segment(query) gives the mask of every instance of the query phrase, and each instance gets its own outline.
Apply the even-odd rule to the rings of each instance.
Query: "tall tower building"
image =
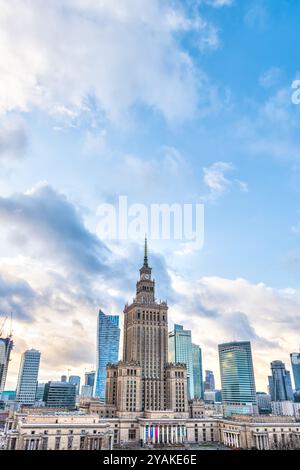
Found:
[[[11,336],[10,336],[6,338],[0,338],[0,393],[4,391],[7,376],[8,366],[9,364],[11,351],[13,347],[13,342]]]
[[[119,357],[119,343],[120,339],[119,316],[115,315],[106,315],[100,310],[98,315],[97,334],[97,366],[94,395],[102,400],[105,400],[106,377],[106,367],[108,363],[117,364]]]
[[[188,398],[193,400],[194,396],[194,384],[193,361],[193,352],[191,334],[191,330],[184,330],[182,325],[174,324],[174,331],[169,333],[169,358],[170,362],[178,363],[182,363],[186,364],[187,368],[187,376]]]
[[[214,392],[215,390],[215,380],[213,371],[209,370],[207,370],[206,369],[205,374],[204,390]]]
[[[168,307],[166,302],[162,302],[158,303],[155,298],[155,282],[151,277],[152,270],[148,263],[148,259],[147,240],[145,240],[144,257],[144,261],[143,265],[140,269],[140,277],[136,285],[136,296],[131,304],[125,306],[124,313],[124,325],[123,362],[135,362],[139,364],[141,368],[141,374],[143,383],[142,388],[142,409],[163,410],[166,406],[164,382],[165,376],[165,368],[168,361]]]
[[[290,356],[293,374],[294,379],[295,389],[296,391],[300,391],[300,353],[291,353]]]
[[[271,396],[271,401],[293,401],[293,393],[290,372],[286,370],[285,365],[281,360],[277,360],[272,362],[271,363],[271,371],[272,375],[268,377],[269,383],[269,392]]]
[[[33,405],[35,402],[36,396],[38,375],[40,362],[41,352],[34,349],[24,351],[21,360],[16,393],[16,398],[19,403],[26,405]]]
[[[167,302],[163,301],[157,302],[155,295],[155,282],[152,278],[152,270],[148,263],[147,239],[145,239],[144,256],[144,261],[140,271],[140,276],[136,286],[136,295],[131,304],[126,304],[124,312],[123,360],[116,365],[113,364],[107,367],[106,397],[106,404],[115,405],[119,416],[140,416],[147,411],[157,411],[172,410],[179,413],[188,413],[187,388],[187,369],[185,364],[168,364],[168,309]]]
[[[226,407],[225,414],[230,415],[234,413],[243,414],[250,414],[257,411],[257,402],[252,355],[250,342],[234,342],[218,345],[222,388],[222,400]]]
[[[204,397],[203,375],[202,368],[202,353],[201,349],[198,345],[192,344],[193,362],[193,369],[194,391],[194,398],[197,399],[203,399]]]
[[[76,376],[72,375],[69,378],[69,383],[70,383],[76,386],[76,395],[79,395],[80,391],[80,384],[81,380],[80,376]]]

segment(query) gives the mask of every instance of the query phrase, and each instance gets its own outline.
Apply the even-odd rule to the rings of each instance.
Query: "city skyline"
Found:
[[[282,360],[287,366],[290,353],[299,350],[300,273],[299,206],[300,106],[293,101],[293,82],[299,78],[298,44],[300,36],[297,20],[300,10],[299,1],[254,0],[250,2],[231,0],[123,0],[121,8],[114,0],[69,1],[38,2],[33,0],[0,0],[0,24],[3,35],[0,39],[0,166],[0,312],[5,315],[14,314],[14,348],[12,352],[7,388],[15,387],[21,354],[31,347],[42,350],[41,381],[68,372],[83,377],[84,370],[94,366],[96,318],[99,307],[108,314],[121,313],[124,303],[133,295],[132,286],[142,250],[141,241],[131,238],[107,240],[100,236],[100,208],[106,203],[117,207],[120,196],[125,196],[130,206],[138,204],[147,209],[153,204],[204,204],[204,245],[198,251],[191,243],[173,238],[150,239],[154,266],[159,285],[158,298],[168,298],[172,311],[169,328],[178,323],[193,332],[193,341],[202,347],[204,368],[214,370],[219,388],[217,344],[231,341],[252,341],[258,391],[267,389],[266,373],[272,360]]]
[[[97,318],[97,341],[95,354],[97,366],[94,379],[94,384],[91,389],[92,395],[104,401],[105,396],[106,364],[116,364],[122,356],[120,352],[120,342],[121,330],[119,326],[120,315],[106,315],[100,308]],[[192,343],[192,331],[185,330],[183,325],[174,324],[174,330],[168,329],[168,342],[169,346],[168,361],[175,363],[185,363],[187,367],[187,381],[188,399],[194,398],[194,386],[193,359],[194,349],[199,348],[200,352],[201,387],[203,393],[206,379],[202,374],[203,368],[201,347]],[[267,391],[275,401],[293,400],[293,389],[297,391],[298,368],[299,366],[298,359],[300,355],[296,353],[290,353],[291,363],[291,371],[285,369],[285,364],[280,360],[274,360],[270,363],[271,371],[276,367],[283,370],[289,381],[289,391],[280,392],[282,396],[277,395],[272,390],[277,382],[270,376],[266,375]],[[151,279],[151,269],[148,264],[147,237],[144,242],[144,263],[140,271],[141,278],[137,285],[137,300],[144,301],[144,295],[148,296],[147,302],[155,300],[155,281]],[[249,344],[250,352],[251,369],[254,374],[253,391],[255,395],[255,369],[252,358],[251,342],[234,341],[229,343],[218,344],[219,362],[221,367],[221,354],[222,348],[228,348],[229,353],[235,350],[239,351],[239,346]],[[83,374],[86,382],[86,377],[92,372],[84,372],[77,376],[70,373],[72,369],[68,369],[68,375],[61,375],[61,382],[76,383],[76,394],[80,395],[80,384]],[[38,354],[38,368],[36,372],[36,378],[39,371],[41,352],[32,348],[23,353],[18,373],[17,391],[23,372],[23,366],[25,355]],[[151,285],[150,292],[145,294],[143,284]],[[207,375],[216,372],[205,369]],[[224,394],[225,403],[231,401]],[[35,386],[44,382],[35,380]],[[51,377],[46,382],[58,380]],[[8,338],[12,344],[12,332]],[[286,388],[285,382],[280,387]],[[298,360],[293,362],[293,356]],[[221,368],[221,381],[222,383],[222,366]],[[220,382],[220,387],[215,387],[223,390]],[[33,403],[34,398],[32,395],[31,402]],[[237,363],[241,363],[241,357]],[[293,388],[291,378],[293,378]],[[5,390],[9,390],[6,385]],[[126,302],[125,310],[128,305]],[[125,345],[123,341],[123,350]]]

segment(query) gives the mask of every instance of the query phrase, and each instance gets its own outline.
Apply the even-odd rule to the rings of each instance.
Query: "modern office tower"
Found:
[[[216,388],[215,393],[215,402],[218,403],[222,403],[222,392],[221,390],[217,390]]]
[[[49,381],[45,386],[43,401],[45,402],[46,407],[55,408],[62,408],[70,410],[74,410],[76,405],[76,385],[66,382]]]
[[[24,352],[22,356],[21,361],[17,385],[16,394],[16,398],[17,402],[26,405],[34,405],[35,401],[40,361],[41,353],[35,349],[31,349]]]
[[[268,377],[269,385],[269,392],[271,397],[271,401],[293,401],[293,393],[290,372],[285,369],[285,364],[279,360],[271,362],[271,371],[272,375]]]
[[[191,334],[191,330],[184,330],[182,325],[175,324],[173,331],[169,333],[169,340],[168,344],[169,348],[169,362],[174,363],[179,363],[186,364],[187,369],[187,373],[188,399],[194,399],[194,383],[193,360],[193,352]]]
[[[291,353],[290,356],[293,374],[294,379],[295,389],[297,391],[299,390],[300,392],[300,353]]]
[[[209,370],[207,370],[205,371],[205,375],[204,390],[207,391],[214,391],[215,389],[215,381],[213,372]]]
[[[66,375],[62,375],[61,378],[61,382],[62,382],[66,383],[67,381],[67,376]]]
[[[79,395],[80,389],[80,382],[81,380],[79,376],[75,376],[71,375],[69,378],[69,383],[70,383],[76,386],[76,394]]]
[[[11,351],[13,347],[13,342],[11,336],[4,338],[0,337],[0,393],[5,390],[5,386],[7,374]]]
[[[251,343],[247,342],[234,342],[218,345],[222,390],[222,401],[225,406],[225,415],[229,416],[232,414],[251,414],[257,412],[257,404],[255,383],[251,347]]]
[[[271,403],[271,399],[270,395],[264,392],[257,392],[256,397],[257,395],[257,402],[258,406],[259,414],[265,414],[263,415],[269,414],[272,412]]]
[[[91,386],[92,388],[94,387],[95,379],[95,375],[96,375],[95,371],[85,372],[85,385]]]
[[[36,396],[35,400],[40,402],[43,401],[45,385],[45,383],[38,383],[37,386],[36,392]]]
[[[197,399],[203,399],[204,397],[203,383],[202,362],[202,353],[201,349],[198,345],[192,344],[193,362],[193,368],[194,390],[194,398]]]
[[[97,369],[95,383],[95,390],[94,395],[104,401],[105,397],[106,381],[106,368],[107,364],[115,364],[118,362],[119,352],[120,331],[119,324],[119,316],[115,315],[106,315],[100,310],[98,315],[97,332]]]
[[[155,298],[155,282],[151,276],[152,269],[148,266],[147,240],[145,240],[144,257],[144,263],[140,270],[140,277],[136,286],[136,296],[131,304],[125,306],[124,317],[123,360],[116,365],[107,366],[106,403],[116,407],[117,416],[134,417],[142,416],[144,412],[171,410],[179,413],[183,416],[188,413],[187,386],[187,368],[185,364],[168,363],[168,307],[166,301],[157,302]]]

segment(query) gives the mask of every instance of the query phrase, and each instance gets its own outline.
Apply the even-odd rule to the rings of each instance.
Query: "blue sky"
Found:
[[[170,326],[178,320],[193,330],[194,338],[203,348],[204,368],[212,368],[218,374],[217,343],[233,339],[251,339],[253,346],[258,389],[266,389],[270,360],[281,359],[288,365],[288,354],[299,347],[300,208],[299,204],[300,156],[300,108],[291,102],[291,84],[299,75],[299,2],[262,0],[137,1],[53,1],[46,8],[41,0],[30,0],[26,6],[20,0],[0,1],[2,38],[0,42],[0,216],[1,225],[0,272],[1,311],[15,311],[15,349],[8,383],[14,387],[21,352],[29,346],[42,349],[42,380],[53,378],[68,369],[81,374],[94,363],[94,334],[98,307],[109,313],[121,313],[124,303],[133,296],[142,247],[134,242],[107,243],[96,236],[96,206],[125,194],[133,202],[149,204],[153,202],[181,203],[205,201],[205,244],[201,251],[178,256],[179,245],[169,242],[149,241],[159,296],[168,297],[170,305]]]

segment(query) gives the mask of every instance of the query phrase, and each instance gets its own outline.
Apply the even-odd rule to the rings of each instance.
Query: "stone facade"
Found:
[[[113,444],[113,432],[109,423],[99,419],[98,415],[86,415],[75,413],[31,414],[15,413],[7,420],[4,431],[4,447],[8,450],[107,450],[112,448]]]
[[[148,264],[147,241],[145,241],[144,263],[140,270],[140,277],[136,286],[136,296],[131,304],[125,305],[124,314],[123,359],[118,365],[108,364],[107,369],[106,392],[106,403],[116,406],[116,416],[129,418],[142,417],[147,410],[158,411],[170,410],[188,416],[187,373],[185,364],[168,364],[168,307],[166,302],[157,302],[155,298],[155,282],[151,276],[152,270]]]

